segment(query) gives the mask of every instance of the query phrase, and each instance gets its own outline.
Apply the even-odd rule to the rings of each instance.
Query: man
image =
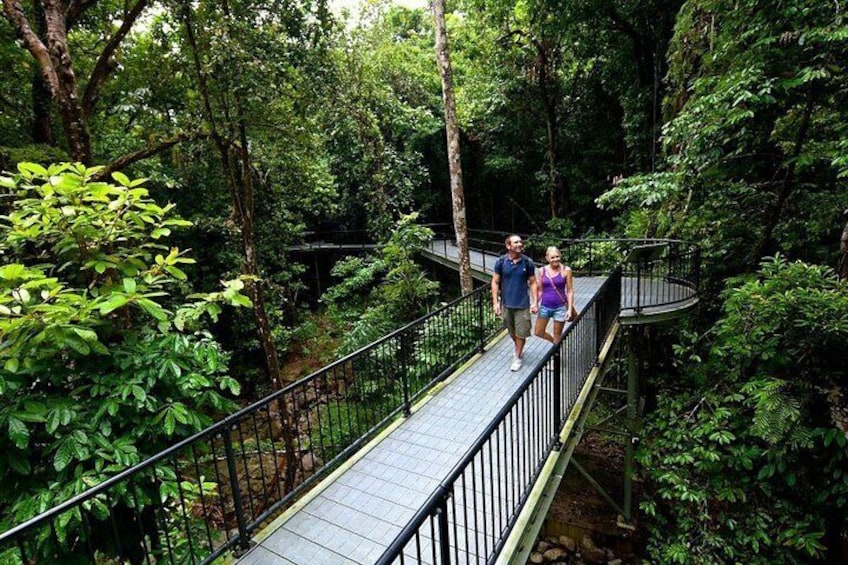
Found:
[[[514,356],[510,367],[510,371],[518,371],[522,365],[522,355],[526,339],[530,336],[531,323],[530,312],[537,313],[535,266],[532,260],[522,253],[523,243],[520,236],[512,234],[505,239],[506,253],[496,261],[491,283],[491,290],[493,306],[496,315],[501,316],[514,343]]]

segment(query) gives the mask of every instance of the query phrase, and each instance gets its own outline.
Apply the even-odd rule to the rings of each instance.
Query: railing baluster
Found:
[[[228,470],[230,479],[230,486],[232,491],[238,531],[238,545],[241,550],[245,551],[251,547],[244,510],[242,502],[241,488],[239,483],[234,451],[232,443],[231,429],[228,427],[223,430],[223,437]]]
[[[441,563],[445,565],[450,565],[450,539],[447,508],[447,495],[442,500],[442,505],[437,508],[437,512],[439,535],[439,546]]]

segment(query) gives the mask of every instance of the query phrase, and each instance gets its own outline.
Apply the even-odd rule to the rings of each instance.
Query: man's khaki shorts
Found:
[[[531,334],[531,320],[529,308],[521,309],[504,308],[502,314],[502,318],[510,335],[516,337],[527,339]]]

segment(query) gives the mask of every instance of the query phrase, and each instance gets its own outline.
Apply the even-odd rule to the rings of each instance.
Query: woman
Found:
[[[576,313],[573,298],[573,277],[572,268],[562,265],[561,254],[558,248],[552,246],[547,248],[545,257],[548,264],[542,267],[538,278],[536,302],[539,306],[534,332],[536,336],[546,339],[554,343],[559,341],[566,321],[570,321]],[[553,336],[546,331],[549,318],[553,318]]]

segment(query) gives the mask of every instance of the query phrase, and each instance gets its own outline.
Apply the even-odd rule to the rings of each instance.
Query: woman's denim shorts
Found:
[[[544,319],[552,318],[556,322],[566,322],[566,314],[567,310],[565,305],[561,306],[557,308],[550,308],[540,304],[537,316],[540,318],[546,318]]]

